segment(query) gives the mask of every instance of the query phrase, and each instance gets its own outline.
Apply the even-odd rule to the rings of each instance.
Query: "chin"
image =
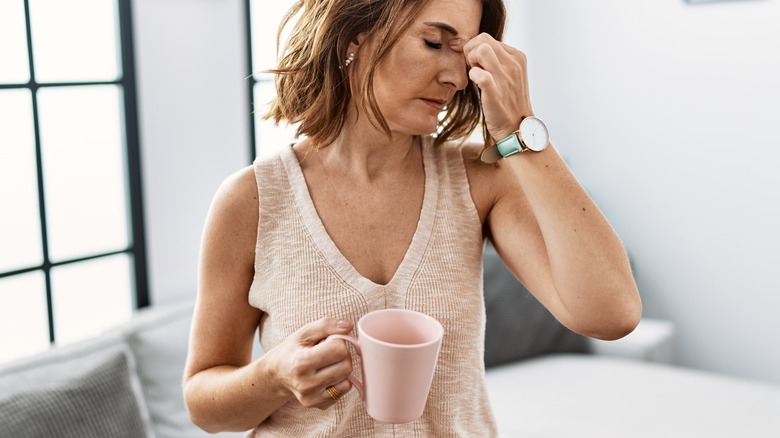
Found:
[[[411,123],[409,123],[404,126],[399,126],[395,131],[401,132],[407,135],[414,135],[425,136],[430,135],[435,133],[438,127],[438,119],[434,118],[430,121],[425,121],[421,118]]]

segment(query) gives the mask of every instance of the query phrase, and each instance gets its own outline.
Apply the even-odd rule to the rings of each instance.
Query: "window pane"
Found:
[[[0,272],[7,272],[16,269],[42,265],[42,255],[40,217],[38,206],[38,191],[31,95],[27,89],[21,90],[0,90],[0,205],[2,209],[0,215]]]
[[[275,87],[273,81],[264,81],[256,84],[254,90],[254,115],[256,137],[255,141],[257,157],[265,157],[274,154],[283,148],[289,146],[294,139],[297,125],[291,125],[281,124],[275,127],[273,121],[263,119],[269,108],[269,103],[275,95]]]
[[[30,273],[7,277],[0,279],[0,347],[0,363],[30,355],[47,350],[49,345],[48,321],[44,277],[42,271],[35,271]]]
[[[122,115],[120,109],[120,89],[114,85],[44,88],[39,91],[39,118],[43,161],[50,259],[57,261],[93,254],[125,249],[128,245],[128,235]]]
[[[119,74],[118,25],[116,1],[108,0],[29,0],[36,81],[41,82],[69,82],[115,80]]]
[[[269,2],[265,0],[252,0],[250,4],[253,66],[252,70],[257,77],[269,77],[259,72],[276,67],[276,52],[277,32],[283,18],[294,2],[290,0],[280,0]],[[289,34],[293,20],[282,37],[282,49]]]
[[[56,345],[62,345],[72,343],[97,335],[107,329],[130,319],[132,315],[133,304],[131,287],[133,283],[130,272],[130,258],[125,254],[117,255],[53,268],[51,272],[53,307]]]
[[[0,68],[0,83],[25,83],[29,81],[29,64],[27,51],[26,28],[23,0],[1,0],[0,5],[0,60],[2,60],[2,68]]]

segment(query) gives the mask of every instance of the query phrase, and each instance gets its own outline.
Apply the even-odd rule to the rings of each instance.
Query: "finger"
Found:
[[[309,352],[313,358],[311,362],[312,367],[318,370],[327,366],[338,363],[342,361],[349,361],[351,364],[351,355],[345,341],[338,339],[332,339],[320,343],[310,348]]]
[[[321,393],[322,401],[317,407],[324,410],[334,405],[341,399],[351,390],[352,384],[346,379],[337,384],[326,387]]]
[[[350,380],[349,380],[345,378],[340,382],[335,385],[332,385],[342,394],[346,394],[353,389],[353,385]]]
[[[328,386],[323,390],[323,394],[327,396],[327,399],[334,402],[341,398],[349,392],[352,388],[352,383],[348,379],[344,379],[339,382]],[[332,387],[332,390],[327,390]]]
[[[493,92],[496,88],[496,84],[492,74],[489,72],[479,67],[474,67],[469,70],[469,78],[483,91],[489,92]]]
[[[347,359],[322,368],[317,371],[314,378],[318,381],[323,383],[324,386],[333,385],[349,377],[353,370],[352,361]]]
[[[461,53],[465,50],[463,50],[465,42],[462,38],[456,38],[449,40],[448,44],[453,51],[460,53]]]
[[[500,59],[504,54],[515,55],[522,52],[515,48],[501,41],[497,40],[487,33],[483,32],[474,38],[476,44],[486,44],[490,46],[495,50]]]
[[[484,39],[483,34],[480,34],[472,38],[465,43],[463,48],[465,53],[467,53],[472,50],[477,46],[482,43],[483,43]]]
[[[493,37],[488,34],[483,32],[466,42],[463,47],[464,53],[469,54],[469,52],[474,51],[478,47],[485,44],[498,48],[497,42]]]
[[[354,324],[350,321],[346,321],[331,317],[325,317],[303,326],[296,333],[300,345],[310,346],[315,345],[332,334],[344,334],[349,333],[352,329]]]
[[[332,385],[341,384],[342,381],[348,378],[352,371],[352,362],[349,358],[317,370],[309,365],[301,366],[309,370],[305,372],[292,372],[297,375],[291,387],[291,392],[299,401],[304,407],[319,407],[319,405],[327,400],[322,397],[322,390]]]
[[[526,64],[526,57],[523,52],[505,43],[494,39],[493,37],[486,33],[482,33],[467,42],[464,46],[464,53],[468,54],[483,45],[486,45],[492,48],[496,57],[502,65],[518,64],[522,66]]]
[[[480,67],[490,72],[499,72],[502,66],[502,64],[498,58],[493,48],[486,44],[482,44],[470,51],[467,56],[467,60],[468,64],[474,67]]]

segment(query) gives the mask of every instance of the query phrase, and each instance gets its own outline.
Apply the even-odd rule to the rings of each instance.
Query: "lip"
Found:
[[[432,107],[440,111],[442,110],[446,103],[446,101],[441,99],[425,98],[421,98],[420,100]]]

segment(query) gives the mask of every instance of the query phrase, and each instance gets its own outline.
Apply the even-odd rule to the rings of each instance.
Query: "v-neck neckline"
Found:
[[[417,225],[411,241],[400,264],[387,284],[379,284],[361,274],[343,254],[327,232],[314,204],[299,161],[292,145],[283,152],[282,156],[297,206],[307,230],[318,248],[338,275],[346,282],[360,291],[368,291],[378,288],[406,291],[421,262],[431,237],[438,203],[439,182],[437,165],[433,155],[433,146],[430,138],[425,137],[421,143],[425,179],[423,201]]]

